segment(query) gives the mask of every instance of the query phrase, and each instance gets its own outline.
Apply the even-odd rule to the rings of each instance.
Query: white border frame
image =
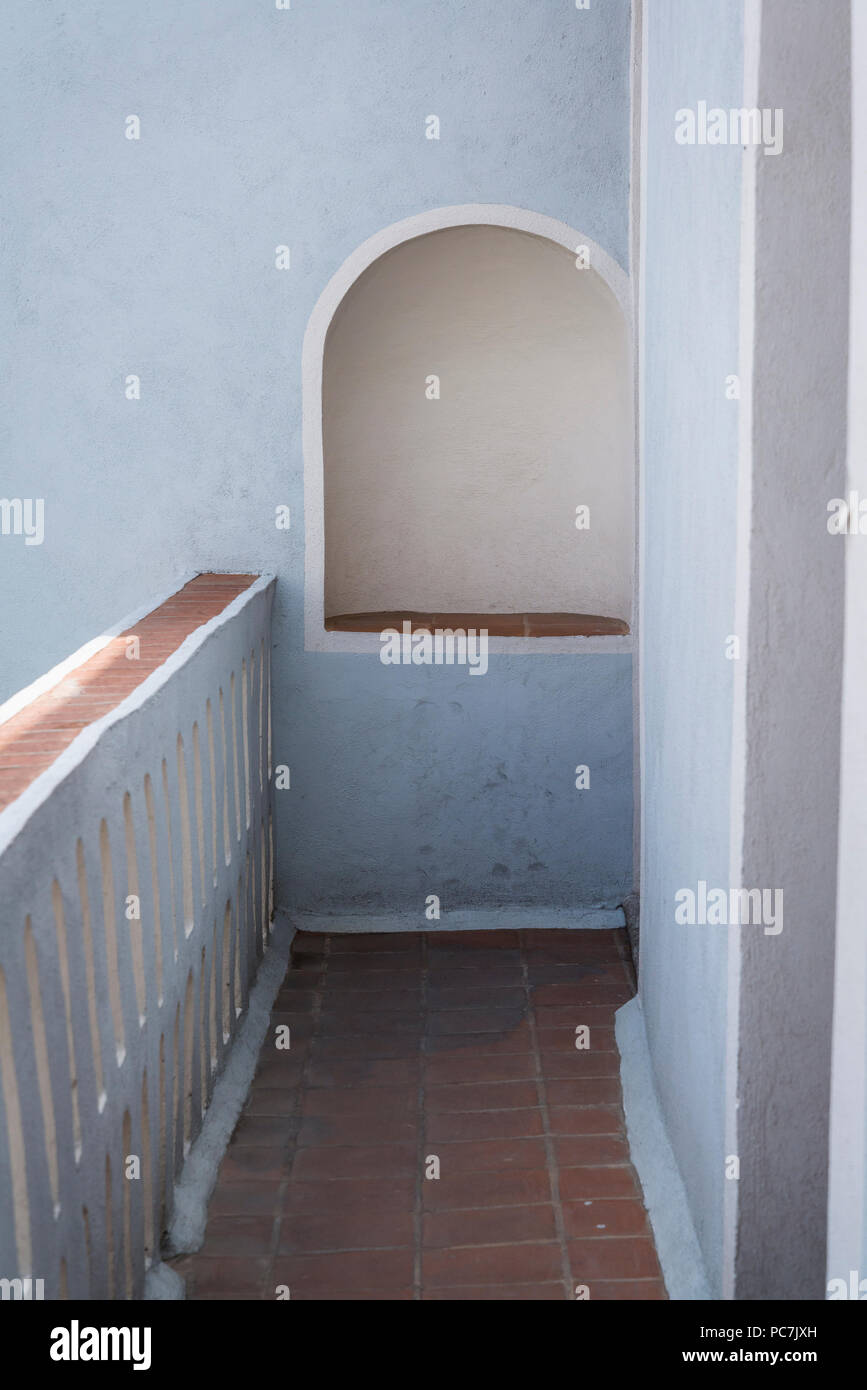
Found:
[[[324,460],[322,418],[322,378],[326,334],[337,308],[353,284],[370,265],[396,246],[434,231],[466,225],[488,225],[519,230],[554,242],[573,252],[579,245],[588,247],[591,272],[595,272],[613,292],[623,314],[632,369],[634,346],[632,291],[629,276],[606,251],[579,231],[555,219],[514,206],[493,204],[466,204],[433,209],[389,225],[364,242],[351,254],[328,283],[312,312],[304,338],[302,362],[305,546],[304,610],[306,651],[378,654],[382,648],[379,633],[326,632],[325,627],[324,581],[325,572]],[[487,644],[491,654],[559,654],[632,653],[634,649],[635,583],[629,636],[561,638],[491,637]]]

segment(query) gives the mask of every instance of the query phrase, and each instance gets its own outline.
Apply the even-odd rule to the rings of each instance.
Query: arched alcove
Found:
[[[625,277],[601,250],[561,224],[512,210],[479,209],[446,209],[438,225],[414,218],[365,244],[336,277],[317,307],[305,346],[308,647],[312,614],[330,634],[375,631],[395,615],[502,615],[488,630],[514,636],[627,633],[631,624],[634,540],[634,453],[630,338],[626,315]]]

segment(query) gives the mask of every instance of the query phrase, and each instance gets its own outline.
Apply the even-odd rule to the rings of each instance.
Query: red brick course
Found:
[[[116,707],[173,653],[191,633],[217,615],[256,580],[254,575],[202,574],[193,579],[173,596],[64,677],[56,686],[39,696],[0,726],[0,811],[17,798],[83,730]],[[139,642],[139,657],[127,658],[128,640],[134,636]]]

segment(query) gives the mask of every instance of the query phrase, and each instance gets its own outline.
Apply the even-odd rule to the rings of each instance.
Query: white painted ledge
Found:
[[[216,1184],[219,1168],[250,1090],[269,1024],[272,1007],[287,970],[294,931],[284,920],[277,919],[250,995],[246,1015],[231,1048],[227,1063],[216,1083],[199,1135],[193,1144],[174,1189],[173,1213],[165,1244],[165,1251],[175,1255],[194,1252],[201,1247],[205,1234],[209,1199]],[[172,1300],[185,1298],[184,1280],[169,1266],[159,1262],[147,1273],[144,1300]]]
[[[175,650],[117,705],[85,727],[72,741],[0,814],[0,856],[5,851],[37,809],[49,798],[61,782],[80,766],[108,729],[147,704],[216,632],[228,624],[264,591],[277,582],[272,574],[264,573],[213,617],[194,629]],[[153,598],[16,695],[0,707],[0,724],[12,717],[122,633],[135,625],[173,597],[201,570],[187,576],[170,590]]]
[[[17,692],[0,705],[0,725],[11,719],[39,697],[57,686],[72,672],[104,648],[115,638],[137,624],[175,596],[180,590],[197,577],[197,570],[183,573],[174,583],[171,588],[158,593],[96,638],[92,639],[30,684]]]
[[[696,1301],[712,1299],[700,1247],[693,1223],[686,1192],[666,1130],[654,1085],[643,1012],[637,995],[620,1008],[615,1015],[616,1040],[621,1056],[621,1079],[631,1160],[639,1176],[669,1299]]]

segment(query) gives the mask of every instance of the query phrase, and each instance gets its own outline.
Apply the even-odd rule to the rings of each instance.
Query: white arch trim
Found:
[[[380,230],[354,250],[326,286],[312,312],[304,338],[302,360],[305,545],[305,650],[378,654],[382,646],[377,633],[326,632],[324,625],[325,516],[324,511],[324,460],[322,414],[322,384],[325,341],[332,318],[347,292],[370,265],[399,244],[438,230],[467,225],[483,225],[510,228],[547,239],[573,252],[585,247],[590,268],[582,273],[597,274],[614,294],[625,320],[632,354],[633,328],[632,294],[628,275],[602,247],[565,222],[510,205],[468,204],[433,209],[402,220]],[[489,638],[488,649],[493,654],[632,652],[633,636],[622,637]]]

